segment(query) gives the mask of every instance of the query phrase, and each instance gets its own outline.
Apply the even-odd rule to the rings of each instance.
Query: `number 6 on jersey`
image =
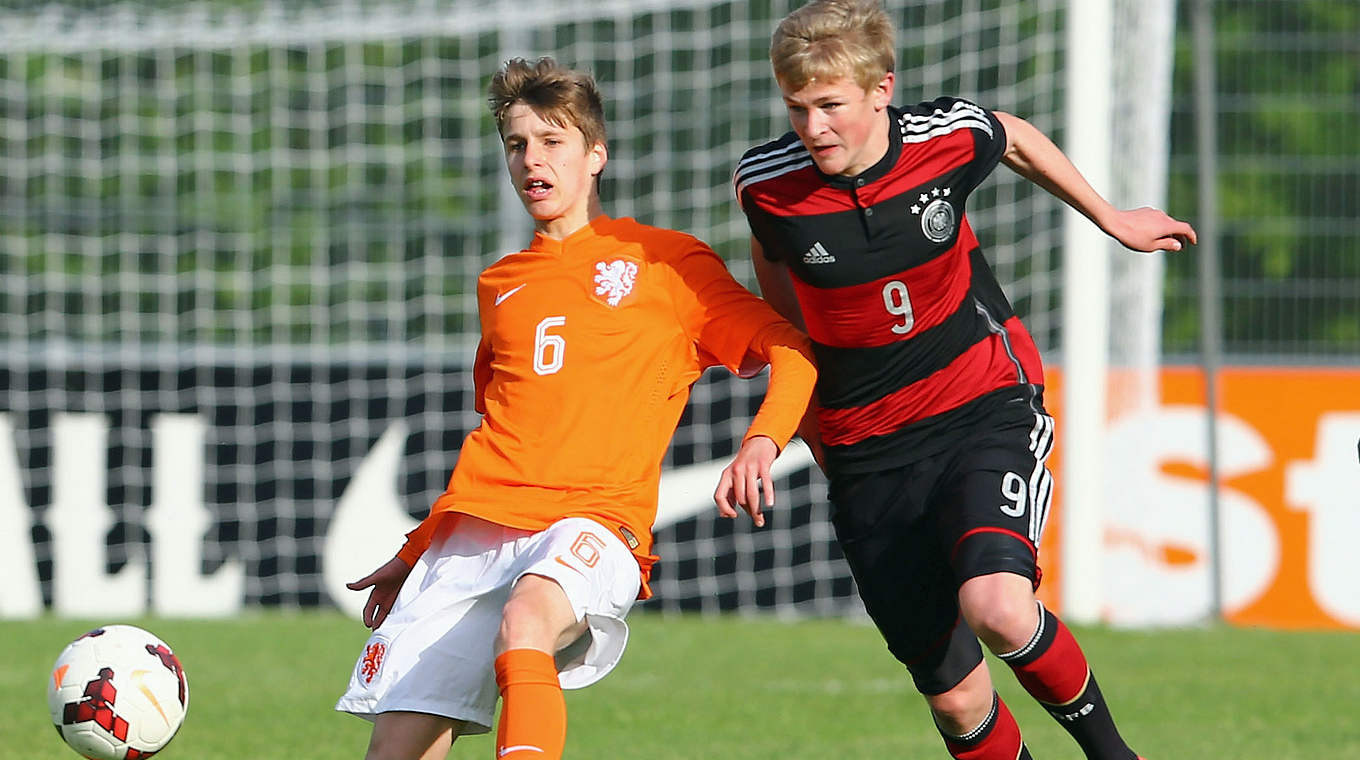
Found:
[[[540,375],[547,375],[554,374],[562,368],[564,359],[565,347],[565,339],[560,335],[547,333],[549,329],[565,325],[566,320],[565,316],[552,316],[544,319],[538,323],[535,333],[534,364],[534,371]]]

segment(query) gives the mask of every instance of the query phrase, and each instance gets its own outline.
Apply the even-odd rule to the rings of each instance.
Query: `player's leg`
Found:
[[[1014,717],[994,689],[985,663],[979,663],[972,672],[954,687],[944,693],[926,696],[937,726],[952,757],[964,760],[1027,760],[1031,758]]]
[[[959,583],[959,606],[964,618],[988,648],[1010,666],[1025,689],[1074,737],[1090,760],[1133,760],[1137,757],[1121,738],[1084,656],[1069,630],[1037,601],[1034,594],[1041,575],[1037,563],[1037,546],[1047,514],[1052,479],[1044,464],[1051,441],[1052,419],[1040,412],[1029,424],[999,427],[973,440],[956,462],[948,493],[958,507],[952,511],[947,531],[957,537],[950,557]]]
[[[397,711],[382,713],[376,716],[365,760],[444,760],[452,744],[465,725],[463,721],[422,713]]]
[[[457,736],[488,732],[494,724],[498,692],[493,673],[493,646],[512,584],[521,572],[515,565],[514,549],[535,535],[460,515],[443,520],[430,547],[418,562],[387,619],[370,636],[356,662],[347,690],[335,708],[375,721],[368,757],[412,759],[443,756]]]
[[[578,620],[566,593],[554,579],[529,572],[517,580],[505,605],[495,647],[497,656],[514,649],[527,648],[553,653],[574,641],[587,630],[584,620]]]
[[[994,653],[1004,653],[1021,649],[1029,642],[1040,621],[1031,577],[1011,572],[995,572],[969,578],[959,588],[959,600],[962,613],[983,643]],[[1028,553],[1028,548],[1017,546],[1015,551]]]
[[[1016,648],[994,652],[1011,667],[1020,683],[1076,740],[1089,760],[1135,760],[1137,756],[1120,735],[1109,708],[1079,644],[1062,621],[1035,600],[1037,622],[1028,640]]]
[[[594,521],[577,518],[558,522],[535,537],[523,555],[522,570],[505,605],[495,645],[495,676],[503,700],[497,736],[497,757],[506,760],[553,760],[560,757],[565,746],[566,710],[562,689],[587,685],[607,673],[617,661],[626,640],[626,627],[621,620],[637,596],[639,581],[637,562],[621,540]],[[578,670],[591,670],[583,676]]]
[[[502,708],[497,735],[497,757],[512,759],[522,757],[559,758],[565,746],[566,726],[566,707],[553,654],[559,647],[559,640],[569,643],[585,630],[584,621],[578,622],[566,594],[556,582],[545,576],[524,575],[516,584],[506,605],[496,646],[495,672],[502,699]]]
[[[865,607],[896,658],[907,666],[917,689],[924,695],[951,756],[970,760],[1025,760],[1029,757],[1015,722],[994,692],[977,638],[960,618],[952,572],[932,518],[925,513],[939,469],[935,461],[922,461],[895,471],[832,480],[831,497],[836,510],[832,520]]]

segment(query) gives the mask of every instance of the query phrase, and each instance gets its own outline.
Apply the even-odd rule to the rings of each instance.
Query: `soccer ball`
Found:
[[[148,631],[130,625],[108,625],[88,632],[66,646],[55,661],[46,691],[51,718],[62,739],[79,754],[91,760],[137,760],[150,757],[168,744],[184,721],[188,705],[188,684],[180,662],[169,646]]]

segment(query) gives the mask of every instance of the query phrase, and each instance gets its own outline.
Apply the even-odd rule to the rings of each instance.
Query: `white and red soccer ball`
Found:
[[[54,663],[47,689],[48,705],[53,723],[64,741],[81,755],[92,760],[138,760],[152,756],[168,744],[182,724],[188,708],[188,686],[182,666],[169,646],[148,631],[129,625],[108,625],[88,632],[66,646]]]

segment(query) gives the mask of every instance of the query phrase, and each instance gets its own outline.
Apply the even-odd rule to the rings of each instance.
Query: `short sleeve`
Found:
[[[790,151],[791,146],[801,146],[794,133],[789,133],[778,140],[749,149],[741,158],[733,176],[733,188],[737,202],[746,217],[752,236],[760,243],[765,259],[772,261],[781,261],[785,258],[783,249],[775,232],[772,215],[753,199],[750,189],[751,184],[768,178],[767,170],[772,166],[778,169],[786,168],[791,163],[811,165],[811,160],[800,156],[798,151]]]
[[[967,100],[953,97],[942,97],[910,108],[904,118],[904,125],[909,142],[913,135],[928,136],[943,136],[966,130],[972,139],[972,158],[959,174],[956,192],[970,193],[988,177],[1000,161],[1006,150],[1007,138],[1004,128],[993,112]]]

